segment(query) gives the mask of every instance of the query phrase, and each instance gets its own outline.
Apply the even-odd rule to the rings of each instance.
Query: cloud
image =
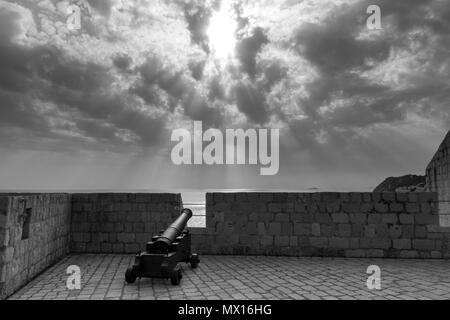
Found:
[[[133,97],[114,92],[109,86],[116,80],[108,69],[93,62],[74,60],[59,49],[49,46],[27,47],[13,42],[13,38],[17,33],[16,18],[2,21],[4,26],[0,47],[0,94],[3,104],[0,113],[0,117],[4,127],[16,128],[35,136],[35,144],[47,139],[65,140],[73,142],[73,137],[77,136],[82,140],[121,146],[130,142],[146,147],[160,145],[166,131],[165,124],[167,120],[164,114],[158,114],[141,106]],[[11,137],[8,135],[2,135],[3,142]],[[2,14],[8,15],[2,10]]]
[[[450,83],[450,4],[447,0],[303,1],[234,1],[234,11],[237,26],[235,56],[219,62],[210,50],[207,32],[210,18],[221,2],[188,0],[127,2],[117,1],[89,1],[93,9],[90,17],[83,15],[81,31],[71,33],[65,24],[65,17],[59,2],[41,1],[37,3],[30,1],[0,2],[0,147],[7,147],[12,152],[17,149],[51,150],[56,152],[106,150],[121,155],[148,150],[161,151],[167,147],[170,130],[190,124],[194,120],[203,120],[204,128],[261,127],[281,128],[282,161],[293,167],[307,164],[307,168],[320,168],[321,173],[336,167],[342,170],[376,168],[384,171],[392,162],[401,167],[401,159],[415,149],[422,150],[417,141],[419,129],[430,139],[426,129],[445,131],[450,125]],[[383,31],[366,29],[367,7],[370,3],[381,6]],[[395,134],[389,142],[378,142]]]
[[[240,61],[242,70],[246,73],[252,78],[256,77],[255,76],[257,63],[256,58],[261,49],[263,45],[268,43],[268,39],[264,32],[265,31],[261,28],[258,27],[253,30],[252,36],[246,37],[239,41],[236,49],[237,57]]]
[[[308,145],[314,144],[321,145],[317,133],[319,129],[333,137],[352,134],[356,139],[361,134],[356,128],[366,130],[375,125],[394,123],[407,120],[411,115],[420,113],[424,104],[432,103],[435,112],[441,104],[439,100],[449,101],[448,84],[441,79],[448,77],[449,61],[438,53],[442,50],[441,33],[436,29],[445,30],[440,12],[447,12],[442,1],[376,1],[371,3],[380,5],[385,29],[380,32],[375,31],[371,33],[365,29],[365,9],[369,4],[369,0],[353,5],[341,5],[336,11],[319,23],[305,23],[295,30],[294,46],[301,57],[305,59],[318,70],[318,76],[305,85],[307,95],[298,98],[298,103],[306,119],[302,121],[302,136],[311,138]],[[414,64],[418,61],[428,61],[421,66],[421,76],[415,75]],[[394,82],[395,77],[402,77],[401,83]],[[345,145],[347,140],[332,142]],[[435,77],[422,76],[433,72]],[[449,119],[449,114],[445,111],[445,118]],[[313,127],[304,123],[314,123]],[[436,63],[441,68],[434,68]],[[408,63],[404,66],[405,58]]]
[[[192,43],[197,45],[201,47],[206,53],[210,52],[208,35],[207,34],[207,30],[212,13],[213,7],[206,2],[202,1],[188,1],[180,3],[184,12],[184,16],[187,23],[187,27],[190,33]]]

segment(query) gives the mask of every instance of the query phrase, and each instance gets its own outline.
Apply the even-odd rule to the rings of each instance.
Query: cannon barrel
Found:
[[[167,252],[170,246],[178,236],[182,233],[186,226],[188,221],[192,217],[193,213],[190,209],[183,209],[180,215],[163,233],[155,242],[155,248],[157,252]]]

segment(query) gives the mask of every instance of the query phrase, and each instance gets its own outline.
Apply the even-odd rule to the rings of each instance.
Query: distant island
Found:
[[[426,187],[426,177],[419,175],[407,175],[399,177],[390,177],[386,179],[374,189],[374,192],[416,192],[425,191]]]

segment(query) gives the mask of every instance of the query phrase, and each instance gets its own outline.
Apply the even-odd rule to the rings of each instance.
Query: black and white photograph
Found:
[[[212,319],[235,316],[274,317],[279,311],[276,302],[290,303],[314,300],[450,300],[450,0],[0,0],[0,301],[19,305],[25,300],[147,300],[155,306],[165,300],[167,312],[183,319]]]

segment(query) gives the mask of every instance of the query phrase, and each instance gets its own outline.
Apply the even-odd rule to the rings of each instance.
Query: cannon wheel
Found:
[[[190,260],[191,268],[193,268],[193,269],[197,268],[200,261],[198,254],[193,254],[190,256]]]
[[[127,283],[131,284],[135,282],[137,277],[136,276],[133,271],[132,268],[128,268],[126,271],[125,275],[125,279]]]
[[[171,284],[174,285],[179,285],[181,281],[182,277],[182,273],[181,268],[177,267],[174,271],[174,275],[171,278]]]

